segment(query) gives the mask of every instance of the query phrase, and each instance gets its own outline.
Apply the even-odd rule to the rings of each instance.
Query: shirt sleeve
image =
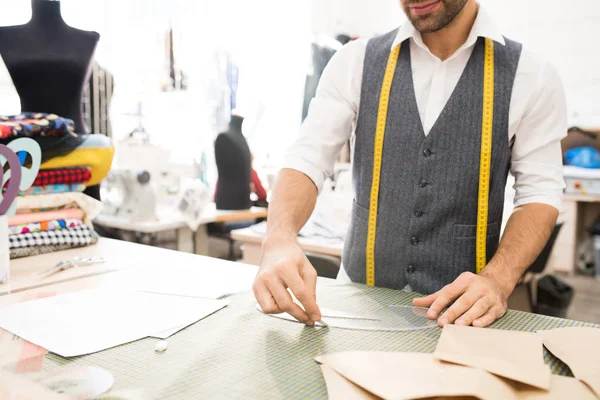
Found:
[[[308,114],[300,130],[300,134],[288,151],[284,159],[283,168],[294,169],[310,177],[320,192],[327,177],[333,175],[335,163],[343,146],[350,138],[355,129],[360,99],[363,67],[367,41],[362,39],[350,43],[337,52],[328,63],[321,77],[316,94],[310,105]]]
[[[565,92],[557,72],[551,65],[545,62],[540,62],[534,89],[515,134],[515,141],[513,145],[511,171],[515,178],[515,191],[514,206],[517,207],[532,203],[543,203],[554,207],[560,210],[562,201],[562,194],[565,187],[563,172],[561,145],[561,140],[566,136],[568,127]]]

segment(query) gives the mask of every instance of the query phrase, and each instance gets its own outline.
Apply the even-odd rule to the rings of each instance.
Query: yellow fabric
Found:
[[[41,165],[40,169],[49,169],[70,167],[85,166],[91,167],[91,179],[87,186],[95,185],[101,182],[108,174],[110,170],[114,154],[114,145],[106,148],[92,148],[76,149],[67,155],[49,160]]]

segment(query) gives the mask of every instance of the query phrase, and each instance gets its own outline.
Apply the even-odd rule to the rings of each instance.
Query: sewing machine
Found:
[[[123,170],[112,170],[102,184],[102,197],[104,205],[103,214],[118,216],[134,220],[147,220],[156,218],[156,210],[157,200],[154,187],[151,181],[152,177],[148,171],[142,170],[125,169]]]

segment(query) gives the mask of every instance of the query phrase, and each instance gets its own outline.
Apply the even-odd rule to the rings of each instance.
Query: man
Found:
[[[298,141],[292,147],[274,189],[261,265],[253,289],[262,310],[268,313],[286,312],[310,326],[322,318],[315,297],[316,274],[297,243],[297,234],[310,215],[325,177],[330,176],[337,156],[344,143],[353,136],[353,176],[355,195],[352,219],[346,240],[340,279],[429,294],[412,302],[416,306],[429,307],[428,315],[442,326],[449,323],[485,327],[505,313],[509,296],[522,275],[544,247],[557,219],[563,186],[560,141],[567,133],[565,95],[555,70],[519,44],[503,37],[475,0],[399,0],[410,22],[393,32],[370,40],[353,42],[337,53],[326,69]],[[505,186],[509,169],[515,177],[515,207],[499,244]],[[304,310],[292,301],[288,288],[303,305]]]

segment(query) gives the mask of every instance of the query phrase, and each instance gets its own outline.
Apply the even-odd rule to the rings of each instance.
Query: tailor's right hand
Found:
[[[314,326],[314,323],[321,320],[321,313],[316,301],[316,290],[317,274],[314,268],[310,263],[294,237],[294,239],[270,241],[266,240],[263,244],[261,265],[253,286],[253,292],[263,312],[269,314],[287,313],[306,325]],[[303,305],[304,310],[294,302],[288,290],[288,287],[296,298]]]

